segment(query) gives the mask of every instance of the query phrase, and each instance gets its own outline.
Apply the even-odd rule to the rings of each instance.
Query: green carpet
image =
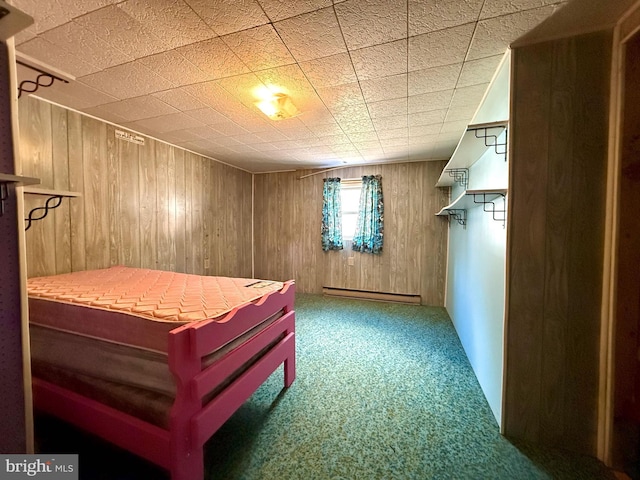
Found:
[[[207,479],[336,479],[597,479],[614,478],[601,463],[591,458],[568,453],[512,444],[499,434],[498,427],[479,386],[445,309],[340,299],[298,294],[296,306],[297,378],[290,390],[282,390],[283,378],[281,367],[221,429],[206,445]],[[168,478],[162,470],[50,418],[38,418],[36,425],[40,451],[80,452],[81,479],[145,479]]]

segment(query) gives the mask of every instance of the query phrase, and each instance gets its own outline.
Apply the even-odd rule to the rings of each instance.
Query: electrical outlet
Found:
[[[348,265],[350,266],[354,266],[354,257],[348,257]]]
[[[204,261],[204,268],[206,269],[210,268],[210,262],[209,258],[205,258]]]

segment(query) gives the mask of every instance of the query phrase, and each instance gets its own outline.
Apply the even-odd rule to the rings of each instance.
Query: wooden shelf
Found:
[[[503,222],[503,226],[506,219],[506,207],[503,202],[502,209],[493,202],[501,196],[504,203],[507,189],[484,189],[482,190],[466,190],[459,195],[455,200],[448,205],[442,208],[436,215],[441,216],[453,217],[461,226],[466,226],[467,214],[467,210],[474,208],[482,205],[485,212],[491,213],[494,220]]]
[[[75,192],[59,190],[47,189],[36,187],[26,187],[22,190],[25,194],[29,194],[59,197],[79,197],[83,195],[79,192]]]
[[[41,180],[39,178],[29,177],[14,175],[10,174],[0,173],[0,183],[12,183],[16,186],[20,186],[33,185],[40,184]]]
[[[460,176],[466,177],[461,171],[469,169],[474,163],[478,161],[487,150],[495,147],[489,142],[487,142],[482,134],[498,137],[504,132],[508,124],[508,120],[478,124],[469,125],[460,140],[451,158],[445,167],[435,187],[449,187],[453,185]]]

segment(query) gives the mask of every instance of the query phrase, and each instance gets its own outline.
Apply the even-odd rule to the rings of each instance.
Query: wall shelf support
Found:
[[[452,218],[465,228],[466,228],[467,214],[467,213],[466,209],[451,209],[447,211],[449,215],[450,218]]]
[[[506,202],[504,194],[493,194],[489,195],[486,193],[472,193],[474,204],[483,204],[483,210],[488,213],[491,213],[494,221],[502,222],[502,226],[505,227],[506,217]],[[502,208],[499,208],[494,201],[497,197],[502,199]]]
[[[505,138],[504,142],[498,142],[498,135],[493,133],[489,132],[489,130],[497,127],[469,127],[468,130],[473,131],[476,138],[484,140],[485,148],[493,147],[496,155],[503,155],[505,163],[507,160],[507,133],[508,127],[504,127],[505,134]],[[502,132],[502,127],[499,131]]]
[[[50,210],[52,210],[60,206],[64,197],[77,197],[82,195],[78,192],[74,192],[55,190],[51,190],[36,188],[24,188],[23,192],[26,194],[43,195],[48,197],[44,206],[34,208],[29,212],[28,216],[25,220],[26,224],[25,231],[31,227],[33,221],[41,220],[46,217]]]
[[[23,93],[34,93],[41,87],[50,87],[57,80],[65,83],[69,83],[68,81],[62,78],[16,59],[16,63],[17,63],[38,73],[35,81],[29,80],[23,80],[18,87],[18,98],[20,98]]]
[[[465,168],[458,168],[447,170],[448,175],[453,178],[453,180],[465,189],[469,188],[468,187],[469,177],[469,170]]]

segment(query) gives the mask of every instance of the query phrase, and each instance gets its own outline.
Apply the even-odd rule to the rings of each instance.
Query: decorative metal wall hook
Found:
[[[16,63],[39,73],[35,81],[29,80],[23,80],[18,87],[18,98],[20,98],[23,92],[30,93],[34,93],[41,87],[49,87],[57,80],[66,83],[70,83],[64,79],[45,71],[27,64],[16,59]]]

